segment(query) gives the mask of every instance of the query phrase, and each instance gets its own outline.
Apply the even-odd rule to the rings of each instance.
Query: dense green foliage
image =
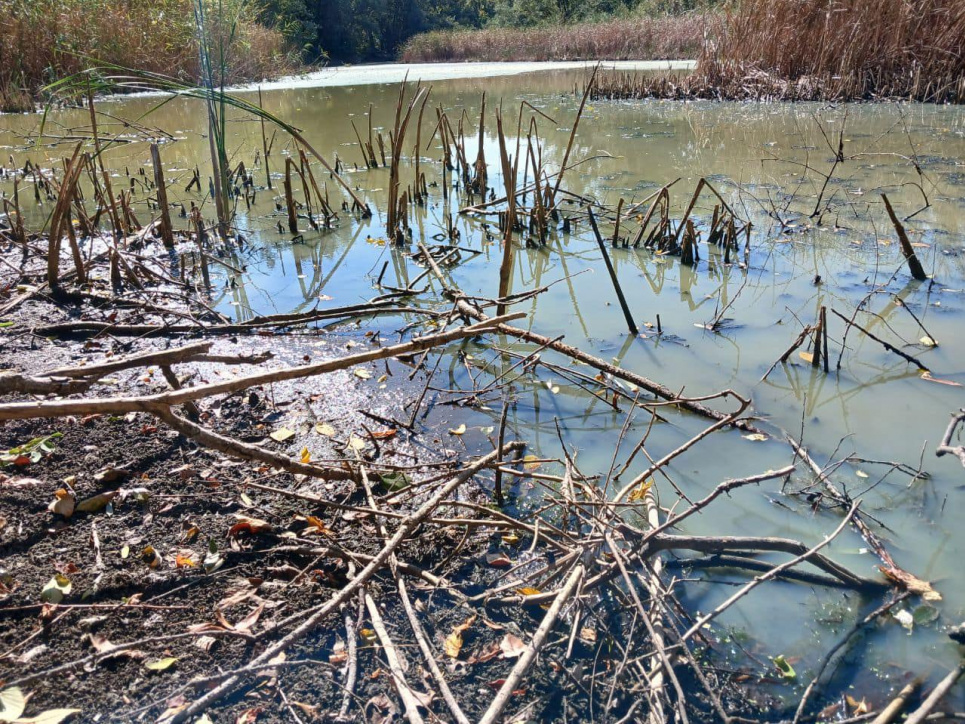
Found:
[[[675,15],[717,4],[718,0],[263,0],[265,24],[279,29],[302,53],[304,60],[311,62],[326,58],[336,61],[353,61],[394,58],[403,45],[411,36],[428,31],[482,28],[486,26],[521,27],[555,25],[633,15]]]
[[[311,62],[326,58],[341,61],[355,61],[392,58],[402,44],[414,34],[433,29],[461,27],[480,27],[491,19],[494,9],[493,0],[263,0],[264,10],[263,17],[266,24],[278,28],[302,53],[305,60]]]

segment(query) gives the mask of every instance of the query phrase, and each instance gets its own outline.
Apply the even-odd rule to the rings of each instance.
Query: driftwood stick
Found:
[[[832,308],[832,312],[850,326],[854,327],[866,335],[866,336],[882,345],[885,349],[901,357],[907,361],[915,365],[920,370],[924,372],[930,372],[929,368],[916,358],[904,352],[878,337],[854,321],[850,320],[836,310]]]
[[[918,709],[911,713],[905,721],[905,724],[921,724],[925,720],[940,701],[952,688],[963,674],[965,674],[965,661],[963,661],[938,684],[932,691]]]
[[[936,451],[936,456],[940,457],[946,454],[953,454],[960,460],[963,466],[965,466],[965,446],[952,446],[952,439],[958,426],[965,420],[965,408],[963,408],[957,413],[953,414],[950,422]]]
[[[891,724],[898,716],[904,708],[908,700],[921,686],[921,679],[917,678],[903,688],[899,693],[875,718],[871,724]]]
[[[41,417],[60,417],[78,414],[112,413],[119,414],[135,411],[156,412],[159,407],[175,405],[220,394],[227,394],[269,383],[303,378],[349,368],[356,365],[420,351],[479,334],[497,326],[505,319],[516,319],[525,315],[518,313],[437,334],[416,338],[406,342],[319,363],[254,374],[227,381],[207,384],[175,391],[137,397],[100,398],[91,400],[63,400],[0,404],[0,419],[29,419]]]
[[[405,678],[404,668],[398,652],[386,628],[376,603],[367,591],[364,596],[366,607],[388,663],[393,683],[403,702],[405,714],[411,724],[423,724],[424,720],[418,710],[420,705],[418,700]]]
[[[682,408],[704,417],[716,420],[728,420],[728,424],[746,431],[762,432],[747,420],[731,419],[731,415],[710,408],[696,401],[682,398],[670,389],[656,382],[628,370],[618,367],[579,349],[536,333],[500,322],[496,327],[496,331],[548,348],[593,367],[600,371],[638,386],[660,398],[672,402]],[[438,266],[430,255],[426,255],[427,260],[448,294],[455,302],[459,312],[469,318],[482,321],[491,319],[481,311],[473,306],[455,290],[450,288]],[[734,395],[733,391],[727,390],[721,393],[722,397]]]
[[[773,568],[768,572],[756,577],[740,589],[710,612],[700,617],[681,637],[681,641],[685,641],[699,631],[706,625],[759,585],[778,576],[782,572],[810,559],[815,553],[830,543],[845,528],[857,509],[857,504],[853,504],[849,512],[833,532],[816,545],[794,558]]]
[[[513,693],[539,653],[563,608],[585,575],[585,570],[582,564],[577,564],[556,596],[529,644],[498,691],[494,699],[480,720],[478,724],[495,724],[500,718]]]

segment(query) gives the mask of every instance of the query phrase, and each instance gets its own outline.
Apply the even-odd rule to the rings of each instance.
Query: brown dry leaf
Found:
[[[234,516],[238,522],[233,525],[229,528],[228,535],[230,537],[236,536],[239,532],[245,532],[255,534],[272,531],[272,525],[266,521],[236,513]]]
[[[117,495],[117,491],[105,491],[82,501],[76,504],[76,510],[79,512],[92,513],[100,511],[108,505]]]
[[[487,564],[493,567],[500,568],[506,568],[511,567],[512,561],[505,554],[499,553],[487,554],[486,559]]]
[[[522,655],[526,650],[526,644],[516,636],[512,634],[506,634],[500,643],[500,647],[503,657],[508,658],[516,658]]]
[[[580,632],[579,636],[581,640],[587,643],[591,644],[597,642],[597,634],[596,630],[588,627],[583,627]]]
[[[216,637],[204,635],[197,638],[194,643],[195,646],[205,652],[208,653],[217,641]]]
[[[474,653],[467,659],[467,664],[485,663],[495,658],[501,654],[501,650],[499,644],[495,642],[490,642]]]
[[[261,706],[257,706],[248,709],[237,717],[234,724],[254,724],[259,716],[264,710],[265,707]]]
[[[846,695],[846,700],[848,705],[851,709],[854,716],[859,716],[867,713],[870,711],[870,707],[864,698],[859,701],[850,695]]]
[[[524,469],[527,471],[534,471],[540,467],[542,463],[538,461],[540,460],[536,455],[530,454],[523,457],[524,463]]]
[[[317,517],[309,515],[310,516],[296,516],[296,519],[301,520],[309,524],[307,528],[302,531],[302,535],[332,535],[332,531],[328,529],[324,521]]]
[[[49,504],[48,509],[52,513],[60,515],[68,520],[74,513],[76,506],[76,502],[72,493],[66,489],[62,488],[55,491],[55,499]]]
[[[310,719],[316,719],[320,717],[320,712],[317,707],[304,703],[292,700],[291,705],[300,708]]]
[[[234,626],[235,630],[243,632],[248,632],[256,624],[262,613],[265,607],[265,603],[261,603],[243,619]]]
[[[371,433],[371,437],[375,439],[389,439],[395,437],[397,434],[397,430],[392,428],[380,431],[375,431]]]
[[[182,550],[177,553],[175,557],[175,564],[176,568],[192,568],[197,566],[197,562],[194,558],[194,553],[189,550]]]

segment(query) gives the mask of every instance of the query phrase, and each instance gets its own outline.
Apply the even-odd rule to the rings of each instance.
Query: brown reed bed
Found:
[[[104,0],[0,0],[0,111],[31,111],[40,88],[53,81],[79,72],[93,64],[103,63],[192,79],[199,78],[199,58],[195,41],[195,24],[190,0],[161,0],[149,3],[121,3]],[[261,79],[289,72],[296,66],[279,32],[259,25],[252,14],[243,10],[234,39],[236,50],[228,73],[230,82]]]
[[[701,47],[706,17],[698,13],[671,17],[621,19],[598,23],[525,28],[491,28],[469,31],[436,31],[416,36],[408,41],[399,58],[404,62],[510,61],[536,61],[590,59],[624,60],[671,59],[695,58]]]
[[[744,0],[728,14],[710,19],[695,73],[685,77],[646,77],[609,74],[600,78],[594,96],[606,98],[696,98],[754,100],[858,100],[907,99],[928,102],[963,102],[965,93],[965,5],[958,0]]]

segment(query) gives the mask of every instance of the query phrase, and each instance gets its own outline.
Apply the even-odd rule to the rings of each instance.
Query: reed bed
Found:
[[[469,31],[436,31],[412,37],[402,50],[401,61],[408,62],[497,61],[531,61],[597,59],[617,60],[688,59],[696,57],[702,46],[706,16],[698,13],[671,17],[622,19],[598,23],[524,28],[491,28]]]
[[[0,110],[15,111],[32,109],[38,90],[46,84],[90,67],[93,61],[193,79],[199,78],[199,58],[194,39],[195,28],[191,0],[161,0],[149,3],[122,3],[105,0],[0,0]],[[280,33],[258,25],[251,13],[242,11],[236,30],[234,42],[239,50],[229,71],[229,81],[255,80],[288,72],[295,66]]]
[[[613,75],[602,77],[594,95],[608,98],[649,97],[775,100],[843,100],[907,99],[930,102],[962,102],[965,98],[965,3],[955,0],[744,0],[732,12],[711,19],[699,54],[697,71],[688,77],[652,78]]]

